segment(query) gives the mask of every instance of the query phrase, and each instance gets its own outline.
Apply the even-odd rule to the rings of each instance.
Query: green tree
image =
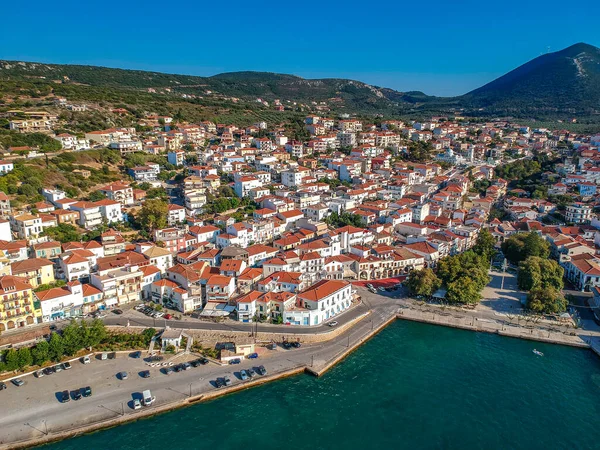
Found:
[[[81,337],[79,328],[73,319],[70,324],[63,328],[62,333],[62,342],[64,354],[68,356],[72,356],[73,355],[82,348]]]
[[[167,224],[168,205],[165,201],[158,199],[151,199],[145,201],[137,216],[137,220],[142,229],[148,232],[151,232],[156,229],[166,228]]]
[[[13,371],[18,369],[19,367],[19,360],[17,352],[15,349],[11,348],[5,352],[4,357],[5,366],[8,371]]]
[[[559,291],[563,289],[564,285],[563,276],[564,278],[564,270],[556,261],[532,256],[519,264],[518,279],[518,285],[520,289],[530,291],[534,289],[551,287]]]
[[[30,348],[26,347],[21,347],[17,352],[17,357],[18,365],[19,369],[23,369],[32,365],[34,361],[33,358]]]
[[[453,303],[476,304],[478,303],[481,297],[481,290],[473,279],[468,276],[463,276],[448,284],[446,298],[449,302]]]
[[[535,288],[530,291],[527,300],[527,307],[532,311],[538,313],[553,314],[557,314],[565,311],[568,305],[568,301],[564,297],[561,292],[554,288],[550,287],[542,287],[538,288]]]
[[[33,361],[35,365],[41,365],[50,359],[50,350],[48,342],[44,340],[42,340],[33,347],[31,351],[33,357]]]
[[[487,228],[485,228],[480,231],[475,245],[472,250],[477,254],[483,257],[486,262],[491,259],[495,252],[495,240],[493,236]]]
[[[534,232],[528,233],[519,233],[512,236],[503,242],[502,246],[502,250],[508,260],[515,264],[525,260],[531,256],[536,256],[542,258],[548,258],[550,251],[549,243],[541,236]]]
[[[88,347],[94,347],[101,343],[107,338],[107,334],[105,326],[103,322],[98,319],[94,319],[91,324],[89,332],[89,336]]]
[[[423,268],[425,269],[411,271],[406,281],[406,284],[410,292],[414,295],[419,295],[428,297],[430,296],[441,287],[442,282],[430,268]]]
[[[42,234],[47,236],[56,241],[63,243],[77,241],[81,240],[81,234],[75,226],[68,224],[62,223],[55,227],[49,227],[44,230]]]
[[[51,360],[58,361],[63,357],[64,353],[64,349],[62,340],[61,336],[57,333],[52,333],[51,337],[49,341],[49,355]]]

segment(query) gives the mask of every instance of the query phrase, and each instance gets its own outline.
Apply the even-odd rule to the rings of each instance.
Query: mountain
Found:
[[[359,81],[343,79],[305,79],[298,76],[263,72],[240,72],[224,73],[209,77],[205,77],[79,65],[64,65],[0,60],[0,81],[25,80],[37,83],[52,83],[55,88],[57,83],[64,85],[82,85],[98,88],[146,90],[150,88],[157,90],[169,89],[175,93],[200,95],[204,97],[209,90],[211,95],[241,98],[249,100],[261,98],[267,101],[277,99],[302,103],[317,102],[326,102],[340,109],[345,109],[351,112],[386,112],[397,111],[400,103],[408,107],[426,100],[427,96],[421,93],[416,97],[389,89],[382,89]]]
[[[431,114],[459,112],[466,115],[506,115],[536,117],[571,114],[592,115],[600,111],[600,49],[587,44],[579,43],[560,51],[539,56],[495,80],[462,96],[447,98],[430,96],[418,91],[403,92],[346,79],[306,79],[292,75],[262,72],[233,72],[207,77],[79,65],[64,65],[0,60],[0,93],[35,92],[40,96],[50,91],[77,100],[102,100],[140,103],[142,90],[147,95],[149,88],[168,95],[187,94],[204,97],[203,102],[212,101],[215,105],[224,97],[234,97],[253,102],[258,98],[270,101],[275,99],[307,104],[324,102],[338,112],[424,115]]]
[[[457,99],[463,106],[495,111],[536,111],[551,110],[582,113],[600,109],[600,49],[584,43],[578,43],[560,51],[542,55],[526,63],[495,80]]]

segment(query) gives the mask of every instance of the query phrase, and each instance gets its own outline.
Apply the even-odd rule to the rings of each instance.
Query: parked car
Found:
[[[207,358],[203,357],[199,359],[201,365],[205,365],[209,363],[209,360]]]
[[[167,319],[167,320],[172,318],[173,317],[172,315],[167,313],[167,314],[164,315],[164,318]]]
[[[55,372],[59,372],[63,370],[62,366],[59,364],[58,364],[53,367]]]
[[[128,373],[124,371],[123,372],[119,372],[117,375],[119,379],[124,380],[128,379]]]
[[[380,287],[378,288],[380,292],[385,292],[385,288],[384,287]]]
[[[69,391],[67,390],[64,391],[63,390],[60,396],[60,401],[63,403],[69,402],[70,400],[70,398]]]
[[[254,359],[258,358],[258,353],[253,353],[249,355],[248,356],[249,359]]]
[[[257,375],[255,370],[252,368],[250,368],[246,370],[246,371],[250,378],[254,378]]]
[[[108,358],[108,354],[105,352],[104,351],[101,355],[101,358],[99,359],[103,360],[107,360]]]
[[[149,370],[145,370],[145,371],[140,372],[140,376],[143,378],[149,378],[150,376],[150,372]]]
[[[230,386],[232,384],[231,379],[227,376],[225,376],[223,380],[225,385],[226,386]]]
[[[43,369],[44,376],[45,375],[50,375],[54,373],[55,373],[54,367],[47,367]]]
[[[287,350],[289,350],[291,348],[291,344],[288,342],[286,341],[282,343],[283,348]]]
[[[188,362],[186,362],[182,364],[182,369],[187,371],[188,370],[192,367],[190,363]]]
[[[171,375],[174,371],[172,367],[169,367],[165,369],[166,376],[167,375]]]
[[[90,386],[88,386],[82,389],[83,397],[88,397],[92,396],[92,391]]]
[[[374,287],[371,283],[367,283],[366,286],[366,287],[370,289],[374,289]]]
[[[234,358],[236,359],[231,359],[229,362],[229,364],[240,364],[241,362],[242,361],[238,358]]]
[[[165,314],[161,312],[157,312],[155,315],[156,318],[162,318],[164,315]]]
[[[142,352],[140,351],[136,351],[130,354],[132,355],[129,355],[133,358],[134,358],[138,359],[141,358],[142,354]]]
[[[35,376],[36,378],[40,378],[44,376],[44,374],[43,370],[39,370],[35,372]]]
[[[63,371],[64,370],[70,370],[72,367],[70,363],[68,362],[66,362],[62,364]]]
[[[82,361],[83,364],[89,364],[91,361],[90,357],[86,355],[86,356],[83,357],[81,361]]]
[[[3,382],[0,382],[0,390],[3,390],[7,389],[7,385]]]
[[[133,409],[136,410],[141,409],[142,407],[140,400],[136,398],[136,399],[133,400]]]
[[[247,370],[242,369],[239,373],[242,380],[243,381],[247,380],[249,377],[246,371]]]
[[[176,372],[180,372],[182,370],[182,366],[178,364],[174,366],[173,365],[173,370]]]
[[[217,378],[215,381],[215,384],[217,388],[219,388],[223,387],[224,383],[222,379],[221,378]]]
[[[294,348],[299,348],[301,347],[301,343],[299,341],[295,341],[291,343],[291,346]]]
[[[108,359],[115,359],[116,357],[116,352],[112,352],[108,353]]]
[[[82,396],[80,390],[76,390],[72,392],[73,401],[74,400],[76,401],[82,398]]]
[[[120,309],[115,309],[114,308],[113,313],[119,315],[123,314],[123,311]]]
[[[339,324],[338,323],[337,321],[331,321],[333,322],[329,322],[328,325],[330,327],[335,327]]]
[[[257,370],[258,374],[262,376],[266,375],[267,373],[267,372],[266,368],[262,365],[257,368]]]

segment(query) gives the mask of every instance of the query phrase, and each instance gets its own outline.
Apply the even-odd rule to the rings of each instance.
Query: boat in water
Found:
[[[544,354],[542,352],[537,350],[538,349],[533,349],[533,353],[539,356],[544,356]]]

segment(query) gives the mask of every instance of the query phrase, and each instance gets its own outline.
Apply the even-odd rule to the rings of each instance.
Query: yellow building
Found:
[[[23,278],[11,275],[0,276],[0,332],[7,330],[24,327],[35,324],[41,321],[42,314],[39,302],[35,302],[31,285]]]
[[[41,258],[32,258],[26,260],[14,262],[11,266],[12,271],[12,275],[18,276],[27,279],[33,288],[37,287],[44,284],[49,284],[55,282],[53,263],[47,259]]]

